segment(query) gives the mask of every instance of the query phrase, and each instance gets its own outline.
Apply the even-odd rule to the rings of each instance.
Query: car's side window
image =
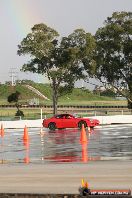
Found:
[[[60,116],[56,116],[57,119],[60,119]]]
[[[72,117],[70,115],[66,115],[66,119],[70,119]]]
[[[65,117],[63,115],[59,115],[55,117],[58,119],[63,119]]]

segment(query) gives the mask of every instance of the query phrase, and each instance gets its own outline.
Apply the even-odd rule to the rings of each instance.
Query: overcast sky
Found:
[[[77,28],[82,28],[86,31],[95,34],[98,28],[103,26],[104,20],[109,16],[111,16],[114,11],[132,11],[132,0],[0,0],[0,62],[0,82],[11,80],[11,71],[15,73],[16,78],[21,79],[25,78],[37,81],[37,82],[42,81],[42,76],[34,75],[30,73],[24,74],[19,71],[21,67],[26,60],[25,57],[17,55],[17,46],[22,40],[30,31],[34,24],[40,23],[44,23],[58,31],[60,35],[64,36],[69,34],[73,32]]]

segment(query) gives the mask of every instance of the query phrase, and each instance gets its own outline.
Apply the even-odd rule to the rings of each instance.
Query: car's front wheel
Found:
[[[81,130],[83,123],[85,128],[87,127],[87,123],[84,121],[80,121],[78,124],[78,128],[80,128]]]
[[[57,128],[56,127],[55,123],[49,123],[48,128],[53,131]]]

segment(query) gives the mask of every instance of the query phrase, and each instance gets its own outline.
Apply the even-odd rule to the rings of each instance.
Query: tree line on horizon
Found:
[[[21,42],[18,46],[18,50],[17,52],[19,56],[24,55],[29,55],[29,61],[22,66],[22,71],[26,72],[27,71],[40,74],[45,74],[48,78],[52,89],[54,114],[56,114],[57,110],[58,98],[63,95],[72,91],[73,88],[76,81],[82,79],[88,82],[89,78],[95,78],[101,81],[105,87],[109,86],[115,89],[118,93],[126,98],[128,102],[128,107],[132,110],[132,12],[114,12],[111,17],[107,17],[105,21],[103,26],[98,29],[94,35],[82,29],[76,29],[70,34],[66,37],[61,37],[57,31],[43,23],[39,24],[35,24],[31,29],[31,31]],[[124,87],[124,89],[120,88]]]

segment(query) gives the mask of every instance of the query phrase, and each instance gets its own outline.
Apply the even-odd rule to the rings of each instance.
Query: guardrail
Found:
[[[101,109],[99,108],[104,109],[111,109],[109,108],[114,109],[128,109],[128,108],[127,106],[119,105],[120,106],[116,105],[118,106],[114,105],[105,105],[107,106],[101,105],[97,105],[99,106],[93,105],[58,105],[58,108],[77,108],[84,109],[82,108],[87,109]],[[18,107],[23,108],[53,108],[53,105],[21,105]],[[0,108],[16,108],[16,106],[14,105],[0,105]]]

